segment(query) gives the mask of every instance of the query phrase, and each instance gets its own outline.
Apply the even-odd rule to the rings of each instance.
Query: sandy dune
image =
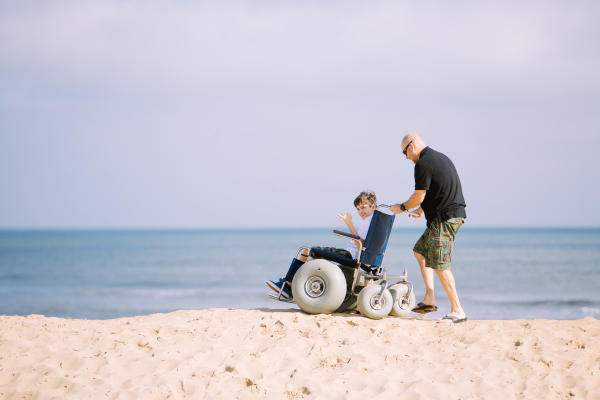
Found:
[[[573,321],[534,320],[472,321],[455,325],[447,321],[389,318],[377,321],[354,314],[308,315],[298,311],[209,309],[99,321],[59,319],[34,315],[25,317],[0,316],[0,399],[241,399],[252,398],[287,399],[371,399],[376,398],[433,399],[600,399],[600,321],[590,318]]]

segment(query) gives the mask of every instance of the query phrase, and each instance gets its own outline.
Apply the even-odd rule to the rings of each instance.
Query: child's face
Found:
[[[365,219],[373,214],[376,207],[376,204],[362,203],[356,207],[357,211],[359,215],[362,219]]]

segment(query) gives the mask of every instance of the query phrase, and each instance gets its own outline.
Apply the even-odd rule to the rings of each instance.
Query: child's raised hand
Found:
[[[351,224],[352,222],[352,215],[349,213],[341,213],[336,215],[343,220],[346,224]]]

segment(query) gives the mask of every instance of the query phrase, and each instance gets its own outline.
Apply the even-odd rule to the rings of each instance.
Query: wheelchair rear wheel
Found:
[[[386,317],[392,309],[393,303],[393,299],[390,292],[387,288],[381,294],[382,286],[377,284],[371,284],[361,290],[358,296],[358,309],[361,314],[372,319],[380,319]]]
[[[399,283],[394,285],[389,288],[393,298],[393,306],[390,315],[395,316],[403,317],[407,317],[411,315],[412,310],[415,306],[416,301],[414,292],[407,283]]]
[[[331,313],[337,310],[342,304],[346,295],[346,281],[343,273],[339,267],[332,262],[322,259],[316,259],[305,263],[295,274],[292,284],[292,294],[294,300],[302,310],[310,314]]]

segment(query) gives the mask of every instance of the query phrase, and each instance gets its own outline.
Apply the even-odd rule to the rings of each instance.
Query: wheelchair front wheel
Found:
[[[358,296],[358,309],[361,314],[372,319],[380,319],[386,317],[392,309],[393,303],[393,299],[390,292],[387,288],[381,293],[382,286],[377,284],[371,284],[361,290]]]
[[[346,281],[343,273],[339,267],[332,262],[322,259],[316,259],[305,263],[296,273],[293,279],[292,286],[292,291],[293,299],[303,311],[312,314],[326,313],[327,314],[334,312],[342,305],[346,295]]]
[[[399,283],[394,285],[389,288],[393,298],[393,306],[390,315],[395,316],[403,317],[407,317],[411,314],[416,302],[414,292],[407,283]]]

